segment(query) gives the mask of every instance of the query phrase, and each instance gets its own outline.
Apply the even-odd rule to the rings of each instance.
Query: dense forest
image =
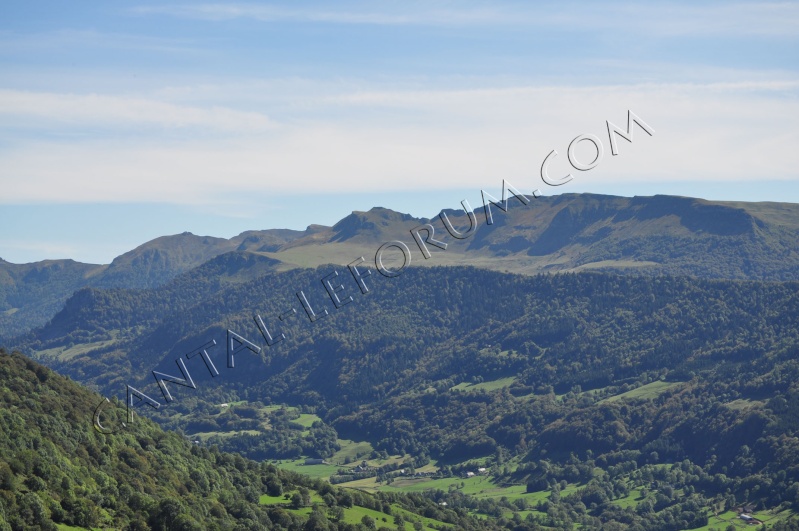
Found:
[[[462,529],[499,529],[495,525],[471,519],[464,510],[443,507],[427,496],[373,495],[336,488],[328,483],[220,451],[215,447],[198,447],[174,432],[166,432],[144,418],[117,433],[101,434],[87,424],[86,412],[96,405],[101,397],[25,357],[0,350],[0,530],[56,530],[57,524],[88,528],[179,531],[198,530],[368,530],[377,528],[373,517],[364,518],[362,523],[348,523],[343,519],[346,512],[358,507],[383,514],[386,522],[405,522],[414,529],[422,529],[422,522],[438,521],[440,525]],[[258,502],[262,495],[277,496],[285,494],[286,504],[264,505]]]
[[[339,438],[369,441],[377,452],[435,459],[444,474],[457,474],[461,462],[486,458],[493,481],[549,491],[548,500],[525,525],[569,526],[577,521],[587,526],[625,525],[646,529],[681,529],[702,526],[711,507],[799,508],[799,401],[797,345],[799,306],[798,284],[591,273],[521,276],[470,268],[410,268],[399,278],[365,277],[371,291],[363,295],[344,269],[338,277],[354,301],[336,310],[319,280],[334,271],[334,266],[266,275],[223,285],[216,280],[249,268],[259,258],[235,253],[222,256],[160,288],[149,290],[85,290],[76,294],[50,325],[26,337],[20,347],[37,353],[62,372],[98,387],[106,396],[124,398],[125,385],[132,385],[163,405],[156,411],[145,406],[136,411],[184,433],[232,432],[211,442],[258,460],[331,456]],[[208,350],[221,375],[213,379],[198,356],[186,362],[198,389],[169,385],[175,399],[168,403],[153,380],[152,369],[178,375],[175,360],[213,339],[218,345]],[[295,423],[288,412],[260,416],[258,405],[288,404],[319,417],[307,430]],[[237,352],[233,369],[225,364],[229,329],[263,350]],[[613,500],[650,488],[645,501],[620,513]],[[286,338],[267,347],[252,316],[259,314],[276,339],[283,332]],[[294,294],[303,289],[318,315],[329,314],[311,323]],[[217,404],[239,400],[255,405],[218,412]],[[478,503],[445,493],[450,505]],[[583,487],[562,497],[557,490],[570,483]],[[294,305],[298,312],[282,322],[277,316]],[[469,508],[489,514],[497,508]]]

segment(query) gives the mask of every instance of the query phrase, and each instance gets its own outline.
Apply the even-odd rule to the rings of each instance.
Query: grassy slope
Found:
[[[374,520],[379,528],[382,525],[389,525],[393,527],[394,517],[378,511],[364,507],[354,506],[350,508],[344,508],[344,522],[352,524],[360,524],[364,516],[368,516]],[[406,530],[413,530],[413,521],[419,521],[423,523],[425,529],[437,530],[443,528],[451,528],[452,524],[414,514],[395,504],[391,504],[392,514],[402,514]],[[296,514],[307,515],[311,513],[312,507],[292,508],[290,502],[283,496],[275,497],[264,495],[259,499],[262,505],[282,506],[286,510]],[[311,490],[311,504],[323,504],[322,498],[315,492]],[[289,495],[294,493],[289,491]]]
[[[599,402],[602,403],[611,402],[624,399],[651,399],[655,398],[666,391],[673,388],[683,385],[681,382],[675,382],[655,381],[648,384],[643,385],[634,389],[605,399]]]

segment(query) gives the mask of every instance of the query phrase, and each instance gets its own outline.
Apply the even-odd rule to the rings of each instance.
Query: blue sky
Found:
[[[632,196],[662,193],[720,199],[799,202],[799,101],[799,3],[677,2],[517,2],[373,1],[367,2],[158,3],[88,2],[6,2],[0,5],[0,258],[17,263],[59,257],[100,264],[156,236],[184,232],[229,237],[248,229],[301,228],[313,223],[331,224],[353,211],[380,206],[429,217],[466,199],[478,206],[482,188],[498,196],[502,178],[528,194],[537,187],[545,194],[590,192]],[[604,157],[592,171],[575,171],[565,162],[569,142],[580,134],[595,134],[604,144]],[[633,144],[620,140],[618,156],[611,156],[605,121],[625,127],[629,108],[656,131],[651,137],[636,128]],[[549,170],[554,175],[573,174],[574,180],[555,188],[540,178],[540,165],[551,150],[559,151]],[[576,156],[590,161],[589,143],[581,142]]]

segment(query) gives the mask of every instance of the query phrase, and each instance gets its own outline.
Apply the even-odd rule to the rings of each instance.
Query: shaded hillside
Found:
[[[218,255],[235,249],[235,244],[228,239],[198,236],[185,232],[179,235],[159,237],[115,258],[94,285],[98,287],[116,287],[145,288],[158,286],[173,278],[178,274],[195,267]]]
[[[85,422],[102,398],[26,358],[0,351],[0,368],[3,384],[0,412],[0,520],[0,529],[56,529],[53,522],[85,527],[148,528],[201,529],[197,517],[202,514],[208,528],[231,528],[246,514],[263,523],[268,521],[268,514],[257,505],[257,498],[265,487],[261,479],[291,486],[291,480],[271,467],[258,465],[213,451],[191,448],[188,442],[177,434],[163,432],[150,422],[140,418],[129,431],[108,435],[99,434]]]
[[[270,252],[297,238],[313,234],[316,229],[309,227],[305,232],[286,229],[275,229],[256,231],[247,231],[230,239],[194,235],[188,232],[177,235],[160,237],[146,243],[114,259],[108,267],[92,286],[103,287],[150,288],[164,284],[178,275],[195,268],[222,254],[234,251]]]
[[[48,348],[70,346],[114,339],[120,341],[135,337],[143,330],[158,324],[165,314],[178,314],[196,305],[198,301],[206,300],[216,293],[259,277],[274,270],[280,262],[264,256],[248,252],[230,252],[215,257],[195,269],[180,275],[165,285],[157,288],[142,290],[83,288],[67,300],[64,306],[40,332],[35,331],[20,337],[21,345],[33,338]],[[99,308],[103,308],[100,315],[95,311]],[[139,294],[131,299],[130,294]]]
[[[224,367],[226,327],[265,347],[262,355],[242,354],[241,370],[225,370],[225,377],[211,383],[207,375],[197,374],[209,390],[223,388],[264,399],[309,404],[337,412],[331,420],[360,406],[403,394],[429,381],[452,381],[452,385],[478,376],[487,379],[514,374],[520,385],[533,389],[550,387],[560,395],[579,385],[583,390],[623,384],[645,373],[668,373],[683,381],[702,375],[718,375],[721,367],[737,376],[744,360],[762,359],[761,373],[770,372],[799,336],[795,321],[799,311],[795,284],[782,284],[616,276],[594,274],[524,277],[463,268],[412,269],[397,279],[370,276],[372,295],[359,295],[351,279],[342,278],[356,300],[336,311],[318,281],[333,268],[270,274],[248,282],[209,289],[208,284],[195,276],[154,291],[94,291],[76,296],[50,325],[30,337],[25,350],[52,350],[89,332],[92,343],[116,336],[121,340],[82,354],[54,357],[50,362],[60,370],[118,396],[126,383],[153,388],[151,370],[174,370],[174,360],[196,346],[216,339],[215,359]],[[293,291],[304,289],[319,314],[326,309],[330,315],[312,324],[301,314],[282,324],[275,316],[294,304],[302,312]],[[286,332],[287,340],[266,349],[251,316],[261,313],[267,325]],[[431,431],[423,443],[428,451],[444,455],[450,435]]]
[[[407,243],[412,255],[412,265],[473,265],[483,268],[527,274],[594,269],[651,274],[689,275],[710,278],[785,280],[799,280],[799,205],[774,203],[723,203],[683,197],[663,196],[629,198],[586,194],[564,194],[560,196],[531,198],[527,206],[511,197],[506,213],[492,206],[493,224],[487,225],[484,209],[475,207],[475,228],[469,232],[470,223],[463,211],[444,210],[455,227],[468,236],[457,240],[448,233],[439,217],[428,220],[416,219],[379,208],[351,214],[333,227],[285,245],[270,255],[287,263],[309,266],[332,262],[344,263],[361,255],[373,261],[376,250],[383,242],[398,239]],[[425,260],[409,232],[413,227],[429,222],[435,228],[435,238],[447,244],[445,252],[429,244],[432,258]]]
[[[517,250],[537,259],[550,260],[547,270],[598,268],[612,269],[642,266],[641,270],[649,273],[684,274],[712,278],[795,280],[799,274],[799,241],[794,227],[786,227],[766,216],[759,217],[740,207],[694,199],[666,196],[623,198],[584,195],[580,196],[561,196],[554,201],[537,203],[541,210],[537,215],[552,218],[543,230],[527,234],[516,226],[514,230],[530,244],[526,247],[516,242]],[[790,204],[795,220],[799,220],[799,208]],[[496,242],[475,244],[478,249],[485,245],[501,248]],[[523,219],[537,214],[524,212],[518,215]],[[760,216],[766,211],[761,207]]]
[[[357,239],[370,243],[380,245],[394,234],[405,232],[415,227],[422,221],[407,214],[403,214],[384,208],[376,207],[367,212],[354,212],[337,223],[330,230],[332,236],[329,241],[333,242]]]
[[[469,248],[499,251],[513,243],[507,251],[531,256],[533,266],[548,271],[594,268],[645,272],[649,274],[676,274],[715,278],[793,280],[799,278],[799,240],[795,229],[799,226],[799,206],[757,203],[757,214],[747,210],[746,204],[736,205],[690,198],[666,196],[624,198],[583,194],[566,194],[555,198],[538,198],[529,209],[518,208],[505,222],[509,227],[502,234],[473,242]],[[791,217],[793,226],[784,226],[782,217]]]
[[[8,339],[44,324],[60,310],[68,297],[81,288],[94,287],[152,288],[164,284],[182,273],[198,267],[221,254],[237,250],[272,251],[293,239],[314,232],[276,229],[261,231],[248,231],[230,240],[198,236],[189,233],[160,237],[114,259],[110,265],[83,264],[69,260],[49,260],[27,264],[13,264],[0,260],[0,344],[7,343]]]
[[[628,494],[617,485],[644,485],[647,476],[630,475],[637,467],[650,467],[656,478],[663,468],[687,461],[687,473],[664,480],[687,493],[652,500],[657,512],[637,514],[646,529],[682,529],[681,524],[654,525],[672,512],[685,513],[676,522],[702,523],[697,508],[719,503],[729,508],[743,501],[762,507],[793,507],[799,487],[797,358],[799,302],[798,284],[671,277],[638,277],[599,273],[521,276],[468,268],[415,268],[392,280],[374,273],[367,278],[370,294],[362,295],[351,277],[339,276],[353,302],[336,311],[318,280],[335,269],[331,267],[266,274],[247,282],[214,285],[218,268],[201,277],[193,271],[156,290],[96,290],[70,302],[52,325],[29,337],[26,351],[47,349],[49,363],[75,378],[99,387],[108,396],[123,397],[128,383],[164,405],[159,411],[141,410],[166,426],[194,432],[225,429],[208,405],[237,400],[289,404],[313,410],[322,420],[311,430],[305,451],[324,457],[337,437],[369,441],[377,451],[431,457],[448,466],[470,459],[490,459],[496,480],[531,484],[536,491],[562,481],[600,488],[606,501]],[[235,432],[219,441],[224,447],[260,458],[284,456],[290,436],[230,413],[223,421]],[[198,356],[185,362],[199,389],[169,386],[176,400],[167,404],[152,378],[151,370],[176,373],[175,360],[213,339],[218,345],[207,349],[221,375],[213,379]],[[227,328],[263,348],[259,355],[245,350],[236,355],[234,369],[225,363]],[[267,348],[251,318],[259,313],[274,335],[284,332],[287,338]],[[599,505],[584,515],[588,522],[618,520],[612,505]],[[295,297],[303,289],[317,314],[330,313],[311,324]],[[92,329],[91,343],[54,354],[62,343]],[[590,507],[591,490],[567,502]],[[294,305],[299,313],[281,322],[277,316]],[[235,433],[242,429],[259,431],[257,435]],[[513,468],[499,466],[512,458]]]
[[[18,354],[0,354],[0,530],[56,530],[56,523],[87,528],[95,527],[138,530],[321,529],[355,530],[368,528],[344,522],[348,512],[359,506],[375,511],[403,511],[411,521],[423,519],[415,511],[438,516],[461,529],[494,528],[490,523],[479,523],[438,507],[424,498],[374,496],[341,490],[322,482],[209,448],[197,447],[176,433],[165,432],[146,419],[139,418],[126,429],[110,434],[100,434],[87,423],[102,397]],[[290,510],[280,505],[263,505],[258,502],[263,494],[275,497],[284,493],[296,495],[294,509],[310,505],[311,495],[320,500],[313,509]],[[105,415],[104,426],[119,426]]]
[[[237,251],[241,251],[268,252],[275,251],[285,244],[298,238],[312,234],[316,231],[325,227],[317,225],[311,225],[304,231],[300,231],[288,229],[274,229],[257,231],[257,230],[246,231],[231,239],[231,243],[235,246]]]
[[[0,345],[4,340],[46,323],[63,305],[65,300],[76,290],[90,283],[91,279],[102,273],[106,266],[79,263],[72,260],[49,260],[28,264],[14,264],[0,260]]]
[[[18,265],[0,262],[0,342],[46,323],[59,309],[68,296],[83,287],[157,287],[219,255],[232,251],[258,253],[275,260],[274,269],[309,268],[329,263],[346,264],[362,256],[373,263],[377,249],[386,241],[404,240],[412,253],[412,266],[469,265],[494,270],[530,274],[591,269],[653,275],[663,274],[736,279],[799,280],[799,204],[771,203],[715,202],[683,197],[663,196],[629,198],[587,194],[564,194],[559,196],[531,198],[528,206],[511,197],[506,213],[492,206],[493,225],[486,224],[483,206],[475,203],[475,227],[470,236],[459,240],[449,236],[439,216],[427,220],[377,207],[367,212],[354,212],[331,227],[311,225],[304,231],[281,229],[248,231],[230,239],[196,236],[189,233],[158,238],[120,256],[107,266],[80,264],[67,260]],[[446,252],[430,245],[431,259],[424,259],[409,230],[429,222],[435,228],[435,238],[447,244]],[[444,210],[458,231],[468,232],[469,222],[463,211]]]

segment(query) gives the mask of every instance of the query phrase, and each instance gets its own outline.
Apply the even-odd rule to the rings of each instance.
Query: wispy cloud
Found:
[[[163,37],[119,32],[105,32],[87,29],[60,29],[46,32],[42,31],[27,33],[21,33],[14,31],[0,31],[0,56],[13,56],[36,51],[49,52],[56,50],[62,53],[65,49],[124,50],[176,54],[191,54],[208,53],[207,49],[200,48],[195,40]]]
[[[223,4],[217,3],[152,5],[133,8],[132,12],[141,15],[164,15],[213,21],[248,19],[266,22],[290,21],[296,22],[387,25],[474,26],[521,26],[589,30],[615,29],[627,34],[656,34],[665,36],[726,34],[733,35],[772,35],[797,37],[796,29],[799,24],[799,6],[795,2],[719,3],[695,5],[678,2],[660,3],[596,2],[589,5],[573,2],[498,3],[486,2],[463,2],[454,7],[451,2],[409,1],[405,2],[348,2],[332,7],[327,3],[304,7],[255,4]]]
[[[436,110],[453,109],[460,113],[478,113],[493,112],[498,109],[486,108],[485,105],[507,107],[508,99],[516,101],[516,108],[529,106],[526,102],[534,102],[541,95],[551,97],[554,92],[560,91],[570,95],[627,92],[637,90],[648,91],[665,89],[679,93],[698,92],[710,93],[765,94],[793,93],[799,89],[799,79],[794,80],[776,80],[698,83],[646,83],[634,85],[598,85],[582,87],[568,86],[527,86],[452,90],[363,91],[328,97],[329,102],[360,106],[379,106]],[[468,103],[480,103],[482,105],[469,105]]]
[[[172,103],[137,97],[115,96],[96,94],[66,94],[9,90],[0,90],[0,116],[23,118],[35,118],[59,126],[101,125],[122,128],[136,126],[151,125],[172,128],[202,127],[229,131],[248,132],[263,130],[275,126],[268,116],[255,112],[244,112],[222,107],[197,107],[177,105]]]
[[[116,140],[29,141],[0,156],[0,182],[4,183],[2,202],[78,202],[127,201],[214,204],[221,194],[268,193],[272,194],[376,192],[493,186],[503,177],[525,190],[543,186],[538,171],[547,152],[556,148],[561,155],[552,163],[552,174],[572,171],[577,179],[590,179],[593,183],[702,181],[731,181],[758,178],[798,180],[793,147],[799,142],[799,102],[794,98],[796,82],[779,83],[653,84],[631,86],[535,87],[465,91],[374,91],[338,97],[327,104],[352,111],[332,118],[284,125],[265,134],[223,136],[211,142],[208,138]],[[605,142],[605,160],[596,169],[584,173],[571,170],[564,156],[570,140],[582,133],[596,134]],[[626,127],[627,109],[632,109],[657,131],[653,138],[638,130],[633,145],[621,140],[621,156],[610,156],[604,120]],[[374,119],[375,105],[401,106],[404,111]],[[34,103],[24,106],[33,112]],[[181,118],[168,118],[168,124]]]
[[[426,7],[420,12],[412,8],[411,3],[406,5],[383,3],[383,11],[377,11],[374,4],[331,9],[329,5],[310,8],[289,8],[273,5],[233,4],[188,4],[153,6],[141,6],[131,9],[134,14],[161,14],[179,17],[216,21],[244,18],[267,22],[283,21],[383,25],[448,25],[481,24],[493,22],[506,22],[510,20],[501,12],[489,7],[477,9],[469,8],[460,10],[438,9]]]
[[[429,192],[496,188],[503,177],[524,191],[566,192],[584,186],[593,190],[676,190],[690,196],[692,182],[714,183],[722,191],[731,180],[756,184],[762,179],[787,185],[760,197],[796,200],[796,146],[799,142],[799,78],[795,50],[799,36],[799,2],[582,1],[462,0],[272,0],[240,2],[171,0],[140,5],[51,4],[45,17],[39,7],[22,3],[0,20],[0,203],[4,212],[39,204],[42,254],[69,252],[52,248],[53,228],[68,211],[87,211],[89,201],[119,213],[123,203],[136,203],[134,220],[149,209],[165,211],[164,219],[178,220],[186,211],[221,212],[226,216],[274,212],[286,197],[318,192],[322,198],[338,196],[306,219],[312,223],[323,209],[345,208],[354,193],[430,196]],[[596,134],[605,144],[605,159],[591,172],[575,172],[565,155],[571,140],[581,133]],[[633,145],[620,140],[621,155],[610,156],[605,120],[625,126],[627,109],[632,109],[657,131],[653,138],[637,130]],[[551,166],[552,174],[574,173],[574,187],[547,188],[539,177],[540,163],[553,148],[559,151]],[[29,237],[32,225],[16,215],[1,225],[1,250]],[[92,218],[85,232],[98,234]],[[97,239],[101,247],[119,238]]]
[[[787,37],[795,39],[799,36],[796,30],[799,25],[799,5],[795,2],[725,2],[700,4],[692,3],[670,2],[666,3],[624,3],[613,6],[610,14],[618,22],[613,26],[626,27],[632,31],[636,27],[644,31],[650,31],[662,36],[681,36],[685,35],[708,36],[726,35],[736,37],[757,35]]]

